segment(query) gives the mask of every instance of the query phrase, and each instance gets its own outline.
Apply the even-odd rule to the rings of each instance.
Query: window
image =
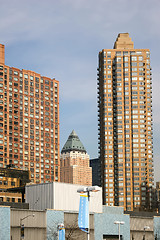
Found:
[[[15,186],[15,182],[11,181],[11,186]]]
[[[143,57],[141,56],[139,56],[139,61],[143,61]]]
[[[131,59],[133,61],[137,61],[137,57],[136,56],[132,56]]]
[[[4,181],[4,185],[8,185],[8,181]]]
[[[26,74],[24,74],[24,78],[27,79],[28,79],[28,75]]]

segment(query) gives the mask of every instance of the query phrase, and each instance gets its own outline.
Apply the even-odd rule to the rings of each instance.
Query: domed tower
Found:
[[[61,182],[77,184],[84,185],[92,185],[92,169],[89,165],[89,156],[86,151],[82,143],[77,135],[74,130],[73,130],[69,136],[61,152],[61,156],[60,165],[61,163],[60,170],[60,180]]]

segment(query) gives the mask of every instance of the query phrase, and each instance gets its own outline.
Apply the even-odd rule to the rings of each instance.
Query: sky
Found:
[[[105,48],[112,49],[118,33],[128,32],[134,42],[135,48],[149,48],[151,52],[151,62],[153,82],[153,133],[154,153],[155,181],[160,181],[160,159],[159,155],[160,137],[160,99],[159,95],[160,89],[160,0],[52,0],[0,0],[0,43],[5,45],[6,56],[5,61],[6,65],[24,69],[32,70],[39,73],[43,76],[59,79],[60,87],[60,148],[62,148],[72,130],[75,130],[91,158],[96,158],[98,155],[98,136],[97,105],[97,78],[98,56],[99,51]]]

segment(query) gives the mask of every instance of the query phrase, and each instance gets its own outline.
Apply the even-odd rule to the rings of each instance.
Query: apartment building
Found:
[[[128,33],[120,33],[117,38],[113,49],[104,49],[99,52],[98,83],[98,97],[99,139],[99,151],[101,164],[103,193],[103,201],[105,205],[114,206],[122,206],[128,210],[133,210],[139,208],[146,209],[150,209],[152,201],[152,189],[154,177],[153,175],[152,132],[152,82],[150,62],[150,49],[135,49],[134,44]]]
[[[31,181],[37,183],[55,181],[59,181],[60,175],[59,164],[59,83],[57,80],[42,76],[39,74],[29,70],[20,69],[5,65],[5,46],[0,43],[0,167],[5,167],[9,164],[13,164],[20,169],[29,170],[31,171]]]

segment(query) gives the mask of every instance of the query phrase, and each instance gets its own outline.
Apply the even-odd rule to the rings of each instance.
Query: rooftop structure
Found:
[[[62,149],[61,154],[65,152],[69,152],[74,151],[82,152],[86,153],[86,151],[83,145],[78,136],[75,132],[74,129],[69,136],[63,148]]]

